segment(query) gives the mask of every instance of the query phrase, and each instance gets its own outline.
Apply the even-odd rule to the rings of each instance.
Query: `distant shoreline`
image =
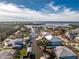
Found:
[[[4,21],[6,22],[2,21],[4,22],[0,22],[0,24],[36,24],[40,25],[43,24],[41,25],[46,24],[79,24],[79,21]]]

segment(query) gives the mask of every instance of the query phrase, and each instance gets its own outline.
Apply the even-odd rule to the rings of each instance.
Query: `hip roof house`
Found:
[[[64,46],[58,46],[54,49],[56,54],[56,55],[58,59],[78,59],[77,55],[71,51],[71,50]]]

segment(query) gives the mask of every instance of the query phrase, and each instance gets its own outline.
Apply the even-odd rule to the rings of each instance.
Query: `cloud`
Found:
[[[57,11],[62,7],[58,6],[54,6],[54,2],[52,2],[46,5],[52,10]]]
[[[55,6],[54,3],[54,2],[52,2],[50,3],[45,5],[45,8],[41,9],[43,10],[47,11],[45,10],[57,12],[58,11],[63,7],[59,6]]]
[[[73,11],[70,10],[72,9],[64,7],[64,10],[62,12],[58,13],[48,13],[50,12],[49,8],[48,10],[46,9],[42,9],[42,11],[37,11],[29,9],[30,8],[20,8],[20,6],[23,7],[21,6],[23,5],[17,6],[16,4],[8,3],[10,4],[4,3],[0,3],[0,21],[79,21],[79,12]],[[57,6],[52,6],[54,7],[50,6],[55,10],[53,11],[58,11],[59,9],[59,7]],[[46,13],[46,11],[47,11],[47,12]]]

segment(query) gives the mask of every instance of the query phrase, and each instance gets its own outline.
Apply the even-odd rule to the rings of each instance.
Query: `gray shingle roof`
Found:
[[[71,51],[71,50],[64,46],[59,46],[55,48],[55,52],[58,57],[62,57],[71,56],[76,56],[76,54]]]

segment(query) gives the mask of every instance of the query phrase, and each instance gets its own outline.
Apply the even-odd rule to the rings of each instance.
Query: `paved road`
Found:
[[[32,42],[33,53],[35,53],[36,59],[40,59],[41,55],[42,57],[42,52],[41,51],[37,45],[36,38],[35,39],[36,35],[34,28],[31,28],[32,32],[31,35],[32,33],[32,39],[33,37]]]
[[[14,54],[14,51],[13,50],[7,51],[3,50],[5,51],[0,51],[0,59],[14,59],[14,55],[13,57]]]
[[[36,39],[35,36],[36,38],[36,33],[34,29],[34,28],[31,27],[32,33],[31,31],[32,37],[32,43],[33,53],[35,54],[36,58],[36,59],[40,59],[41,55],[42,57],[42,52],[41,51],[37,45]],[[11,51],[8,52],[6,51],[2,52],[0,52],[0,59],[13,59],[13,58],[12,54],[10,57],[9,54]]]

